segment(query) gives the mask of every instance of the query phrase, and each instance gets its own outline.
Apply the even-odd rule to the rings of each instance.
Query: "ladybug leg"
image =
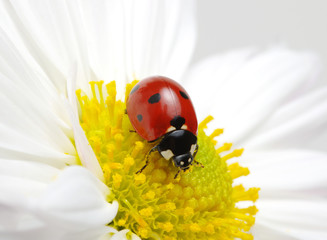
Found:
[[[174,178],[175,180],[179,174],[181,170],[182,169],[179,169]]]
[[[192,161],[197,164],[195,165],[198,167],[204,168],[204,165],[201,163],[195,160]]]
[[[129,132],[137,133],[136,132],[135,130],[129,130]]]
[[[197,145],[193,155],[193,160],[194,158],[193,162],[196,163],[197,166],[203,168],[204,168],[203,164],[199,162],[194,159],[198,151],[198,145]]]
[[[193,157],[194,159],[198,151],[199,146],[197,144],[195,150],[193,154]]]
[[[146,156],[146,164],[138,171],[135,173],[137,174],[141,173],[146,167],[147,166],[149,162],[149,158],[151,153],[158,150],[156,145],[155,147],[154,147],[150,150]]]

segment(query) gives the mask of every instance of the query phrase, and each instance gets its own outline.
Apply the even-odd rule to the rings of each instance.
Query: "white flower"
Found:
[[[297,53],[281,48],[273,48],[263,52],[248,49],[210,58],[198,64],[185,73],[195,44],[194,5],[192,1],[117,0],[105,1],[9,1],[1,0],[0,7],[0,157],[0,239],[86,239],[111,238],[107,233],[116,233],[111,239],[126,238],[127,229],[120,232],[106,226],[115,217],[118,207],[117,202],[106,199],[110,191],[101,181],[101,170],[81,128],[75,116],[74,89],[80,88],[87,92],[89,81],[103,79],[107,81],[116,80],[122,90],[127,81],[152,75],[165,75],[181,81],[191,95],[200,119],[209,114],[215,116],[215,125],[225,128],[225,139],[245,148],[246,165],[250,166],[251,174],[245,180],[249,186],[261,186],[259,210],[253,234],[256,239],[323,239],[327,238],[326,225],[326,212],[327,156],[325,143],[327,139],[327,87],[316,82],[318,60],[310,53]],[[86,168],[74,166],[80,159]]]

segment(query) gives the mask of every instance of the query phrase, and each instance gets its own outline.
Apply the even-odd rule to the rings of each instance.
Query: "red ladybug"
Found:
[[[194,158],[198,150],[197,139],[197,119],[193,105],[189,96],[183,87],[171,79],[161,76],[154,76],[145,79],[136,84],[129,94],[127,102],[127,113],[132,124],[137,133],[143,138],[149,142],[160,141],[157,145],[150,150],[146,158],[146,164],[137,173],[141,173],[147,165],[149,160],[149,156],[152,152],[157,151],[167,160],[173,160],[175,165],[179,170],[175,177],[176,178],[180,171],[189,169],[193,162],[200,164]]]

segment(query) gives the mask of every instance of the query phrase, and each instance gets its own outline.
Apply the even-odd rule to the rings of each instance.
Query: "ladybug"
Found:
[[[129,94],[126,107],[127,113],[131,123],[137,133],[143,138],[149,142],[160,142],[150,150],[146,157],[146,164],[136,173],[141,173],[148,164],[150,154],[155,151],[159,152],[164,159],[173,161],[175,166],[180,168],[174,178],[176,178],[181,170],[186,171],[193,162],[203,167],[200,163],[194,160],[194,158],[198,150],[197,137],[197,129],[198,125],[195,111],[193,105],[189,96],[183,87],[173,80],[162,76],[153,76],[145,79],[136,84]]]

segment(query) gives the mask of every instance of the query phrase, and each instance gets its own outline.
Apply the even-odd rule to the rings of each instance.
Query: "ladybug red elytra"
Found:
[[[193,105],[189,96],[183,87],[173,80],[162,76],[153,76],[145,79],[136,84],[129,94],[127,102],[127,113],[132,124],[135,130],[141,137],[150,142],[160,141],[157,145],[152,148],[147,155],[146,159],[146,163],[137,173],[141,173],[148,163],[150,154],[156,150],[167,160],[172,160],[179,169],[175,177],[176,178],[181,170],[187,170],[193,162],[203,166],[198,162],[193,160],[198,150],[197,139],[197,119]]]

